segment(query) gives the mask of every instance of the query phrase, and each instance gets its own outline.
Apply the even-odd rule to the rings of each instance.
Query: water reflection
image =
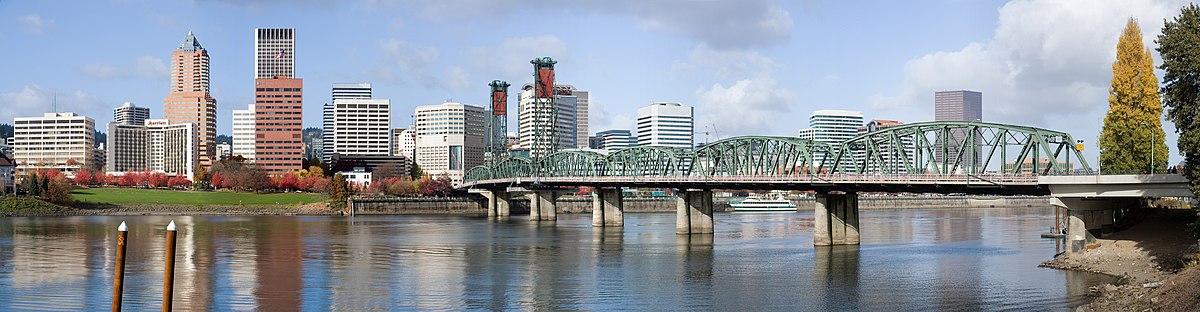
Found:
[[[1011,209],[864,211],[860,220],[863,245],[811,247],[812,214],[717,214],[715,235],[674,235],[674,214],[627,214],[625,227],[594,228],[588,215],[564,214],[553,224],[518,218],[497,219],[428,216],[284,217],[104,217],[0,219],[0,306],[0,310],[107,310],[112,283],[115,225],[124,219],[131,225],[125,294],[125,310],[157,310],[161,293],[164,224],[173,219],[180,225],[174,305],[181,310],[379,310],[402,309],[496,310],[914,310],[1063,309],[1082,302],[1088,286],[1107,280],[1102,276],[1037,268],[1037,263],[1053,255],[1054,241],[1037,238],[1041,231],[1053,223],[1052,209]]]

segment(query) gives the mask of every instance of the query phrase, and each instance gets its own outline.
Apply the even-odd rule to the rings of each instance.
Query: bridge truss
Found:
[[[500,159],[491,166],[478,166],[467,171],[463,181],[469,185],[476,181],[504,179],[529,181],[541,178],[588,177],[676,177],[700,180],[745,176],[767,177],[812,176],[845,174],[916,175],[1071,175],[1076,164],[1086,173],[1092,170],[1075,145],[1076,141],[1067,133],[1033,127],[995,123],[944,121],[915,123],[886,128],[857,136],[837,146],[797,137],[749,136],[726,138],[695,149],[640,146],[618,150],[606,155],[590,151],[560,151],[535,159],[516,157]]]

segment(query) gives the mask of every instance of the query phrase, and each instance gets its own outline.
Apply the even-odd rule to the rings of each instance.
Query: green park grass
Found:
[[[306,204],[321,201],[326,199],[325,195],[308,193],[278,193],[260,194],[222,191],[214,192],[206,192],[171,190],[132,189],[126,188],[89,188],[87,189],[77,189],[72,192],[74,200],[84,203],[120,205],[154,204],[171,205],[190,205],[194,206],[217,205],[273,205],[280,204],[285,205]]]

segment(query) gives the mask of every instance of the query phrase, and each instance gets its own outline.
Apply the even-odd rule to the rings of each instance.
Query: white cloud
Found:
[[[1094,141],[1108,107],[1107,98],[1117,40],[1129,17],[1138,18],[1144,37],[1143,42],[1151,49],[1164,19],[1175,16],[1184,1],[1144,1],[1136,0],[1102,1],[1073,0],[1067,1],[1035,0],[1010,1],[1000,9],[998,27],[990,41],[972,43],[957,51],[934,52],[911,60],[904,67],[904,80],[898,93],[889,95],[877,95],[871,99],[870,108],[878,116],[913,121],[932,120],[933,95],[934,91],[966,89],[982,91],[984,99],[984,120],[1037,126],[1070,132],[1079,139]]]
[[[756,134],[794,135],[794,133],[772,133],[782,129],[798,129],[801,125],[792,125],[780,124],[779,117],[789,112],[794,96],[792,92],[778,87],[776,82],[772,77],[762,77],[742,79],[727,88],[719,83],[706,90],[696,91],[699,103],[696,111],[698,112],[696,128],[699,131],[708,127],[715,127],[714,131],[721,137]]]
[[[40,116],[41,112],[51,112],[56,103],[59,112],[75,112],[95,118],[96,114],[108,110],[102,101],[95,96],[79,90],[72,92],[60,92],[56,94],[53,90],[46,89],[36,84],[30,84],[15,92],[0,93],[0,120],[12,120],[16,117]]]
[[[792,92],[778,85],[775,76],[781,65],[753,50],[738,49],[715,50],[701,43],[690,51],[687,61],[677,61],[672,64],[672,70],[681,75],[707,77],[722,81],[696,91],[696,131],[712,132],[712,139],[741,135],[763,135],[767,134],[790,135],[795,133],[777,133],[781,129],[793,130],[803,126],[784,123],[782,119],[790,110],[795,98]],[[702,139],[698,133],[697,140]]]
[[[40,36],[44,35],[55,26],[55,21],[43,18],[37,14],[32,14],[18,17],[18,21],[22,24],[26,31],[34,35]]]
[[[166,79],[169,75],[169,70],[165,62],[161,58],[150,56],[142,56],[134,60],[133,64],[127,65],[117,66],[99,63],[87,64],[82,68],[83,73],[94,78],[105,80],[112,79]]]
[[[604,100],[597,98],[598,94],[593,93],[589,95],[589,131],[593,133],[607,130],[622,129],[628,130],[636,132],[636,119],[634,115],[628,112],[622,113],[614,113],[608,110],[610,106],[604,104]]]
[[[395,39],[391,39],[377,43],[383,53],[381,62],[373,69],[373,73],[377,78],[394,81],[406,84],[422,86],[428,88],[442,86],[441,79],[432,74],[431,68],[438,61],[440,54],[438,48],[417,46]]]
[[[543,36],[511,38],[506,39],[497,46],[472,48],[468,53],[471,64],[477,71],[485,75],[490,79],[499,79],[512,82],[517,81],[530,81],[533,68],[529,61],[537,57],[544,56],[550,56],[561,64],[570,59],[566,43],[554,35],[541,35]]]

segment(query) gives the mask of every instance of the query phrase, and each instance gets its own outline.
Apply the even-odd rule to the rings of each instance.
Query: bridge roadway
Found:
[[[524,193],[530,199],[531,220],[552,221],[557,219],[556,198],[578,186],[596,187],[593,193],[593,225],[598,227],[623,226],[623,208],[621,187],[675,188],[677,198],[677,234],[713,234],[712,207],[712,189],[803,190],[817,192],[814,216],[814,245],[859,244],[857,193],[867,192],[957,193],[995,195],[1049,195],[1055,197],[1055,208],[1064,214],[1063,227],[1073,252],[1079,250],[1104,227],[1115,223],[1114,210],[1137,207],[1141,199],[1161,197],[1192,197],[1187,180],[1178,174],[1134,175],[1080,175],[1076,176],[892,174],[796,174],[792,175],[701,176],[605,176],[510,178],[469,181],[459,186],[483,195],[487,200],[489,216],[508,216],[512,200],[516,194]]]

